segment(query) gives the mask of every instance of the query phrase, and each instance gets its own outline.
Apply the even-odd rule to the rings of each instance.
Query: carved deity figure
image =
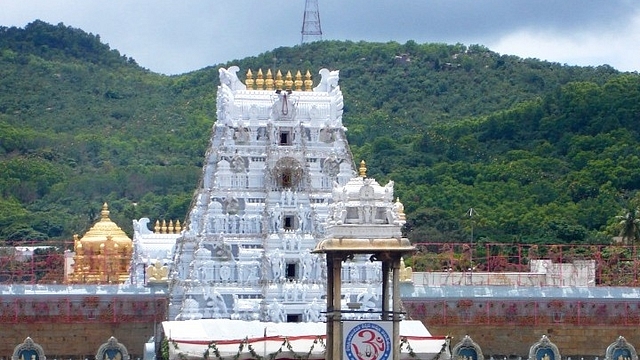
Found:
[[[226,304],[222,295],[217,291],[212,288],[214,287],[205,287],[205,300],[207,300],[207,307],[211,308],[218,317],[223,316],[227,316],[228,312]]]
[[[303,272],[303,281],[307,281],[311,279],[311,277],[313,269],[313,260],[309,252],[304,252],[301,256],[301,261]]]
[[[335,139],[333,132],[333,130],[327,126],[326,127],[321,129],[319,133],[319,141],[326,143],[330,143],[334,141]]]
[[[319,322],[321,313],[320,310],[320,306],[318,303],[316,298],[314,298],[312,302],[310,304],[306,305],[303,311],[303,320],[306,322]]]
[[[182,310],[180,314],[178,315],[178,319],[187,320],[194,320],[201,319],[203,316],[199,308],[199,303],[194,299],[190,297],[186,299],[183,303]]]
[[[373,291],[372,287],[368,286],[366,290],[357,295],[357,302],[361,304],[362,304],[362,310],[365,311],[369,311],[375,309],[376,304],[375,301],[377,300],[377,296]]]
[[[269,311],[270,321],[278,323],[282,322],[286,322],[286,320],[287,316],[285,307],[280,303],[276,300],[274,300],[274,301],[269,307]]]
[[[273,281],[277,281],[281,279],[283,275],[283,270],[284,264],[283,255],[281,254],[276,250],[272,255],[270,261],[271,261],[272,271]]]

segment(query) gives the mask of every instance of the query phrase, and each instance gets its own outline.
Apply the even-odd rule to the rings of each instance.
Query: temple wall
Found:
[[[45,355],[50,359],[93,359],[101,345],[105,343],[113,336],[126,347],[133,360],[143,357],[144,344],[153,336],[167,316],[167,296],[164,292],[123,294],[63,294],[54,292],[49,294],[3,294],[0,298],[0,359],[10,359],[16,346],[29,337],[43,348]],[[117,285],[104,288],[116,292]]]
[[[607,347],[620,336],[625,337],[627,342],[640,347],[640,332],[636,331],[640,324],[640,299],[627,299],[617,298],[607,299],[585,298],[563,299],[550,299],[540,297],[524,300],[489,298],[474,298],[429,300],[407,299],[403,300],[403,305],[409,317],[414,320],[421,320],[433,335],[453,335],[452,346],[459,342],[465,335],[469,335],[481,348],[483,353],[487,358],[492,355],[497,359],[512,356],[528,357],[530,347],[545,335],[557,346],[562,358],[598,357],[603,358]]]
[[[620,336],[624,336],[627,342],[636,347],[640,346],[640,334],[635,327],[610,325],[588,326],[576,326],[571,324],[541,325],[532,325],[528,326],[512,325],[478,324],[456,325],[431,325],[427,322],[423,322],[432,334],[447,334],[453,337],[452,346],[459,342],[465,335],[469,335],[481,348],[484,355],[488,358],[493,355],[497,360],[502,356],[507,357],[520,356],[524,359],[528,358],[530,347],[540,339],[542,335],[547,335],[551,341],[557,346],[563,359],[570,357],[578,360],[582,357],[595,357],[604,358],[606,348]]]
[[[94,359],[99,347],[108,341],[111,335],[127,348],[132,360],[142,359],[144,345],[154,333],[154,323],[136,322],[105,323],[101,322],[89,323],[32,323],[0,324],[0,359],[10,359],[16,346],[24,341],[26,337],[31,337],[33,341],[42,346],[46,357],[50,359]]]
[[[402,302],[410,318],[423,321],[433,336],[453,335],[452,346],[468,334],[479,345],[486,356],[520,356],[527,359],[530,346],[546,335],[557,346],[563,358],[596,357],[603,358],[607,346],[621,336],[636,347],[640,346],[640,299],[614,299],[606,301],[595,299],[567,299],[563,300],[538,298],[525,301],[486,299],[433,300],[429,301],[411,300]],[[93,359],[99,347],[113,336],[127,348],[133,360],[141,358],[145,343],[154,335],[154,327],[159,326],[166,317],[166,295],[161,294],[149,295],[140,294],[134,297],[113,295],[94,296],[73,296],[55,302],[40,295],[27,295],[3,297],[0,302],[0,359],[9,359],[15,347],[29,337],[42,346],[49,359]],[[69,310],[61,311],[58,305]]]

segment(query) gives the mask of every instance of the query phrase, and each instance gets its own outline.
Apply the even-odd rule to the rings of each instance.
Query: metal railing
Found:
[[[414,243],[418,251],[404,261],[415,272],[465,273],[467,278],[489,273],[520,274],[531,271],[532,260],[547,260],[554,264],[584,264],[591,261],[594,265],[594,286],[640,286],[640,260],[637,246],[611,245],[544,245],[522,244],[476,243],[472,246],[467,243]],[[575,267],[559,267],[555,277],[566,279],[574,274],[563,274],[562,271],[575,271]],[[517,280],[508,280],[509,285],[526,285],[531,280],[513,275],[509,275]],[[450,285],[462,285],[477,284],[477,281],[457,281],[449,279]],[[572,285],[552,281],[538,285],[561,286]],[[501,285],[498,283],[490,285]]]

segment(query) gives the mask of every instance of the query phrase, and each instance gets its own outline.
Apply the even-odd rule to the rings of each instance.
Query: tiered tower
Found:
[[[220,71],[220,83],[217,95],[217,116],[203,170],[202,180],[197,190],[182,234],[177,240],[170,282],[171,302],[169,312],[170,319],[226,318],[282,322],[319,321],[325,308],[326,270],[323,256],[310,253],[324,236],[324,225],[330,210],[332,191],[345,184],[356,175],[342,122],[343,97],[338,85],[339,71],[320,70],[321,80],[315,88],[308,70],[305,75],[277,72],[247,71],[245,84],[237,78],[238,68],[234,66]],[[347,264],[344,279],[354,295],[366,292],[373,282],[379,283],[380,272],[368,264]],[[345,296],[345,305],[351,297]]]

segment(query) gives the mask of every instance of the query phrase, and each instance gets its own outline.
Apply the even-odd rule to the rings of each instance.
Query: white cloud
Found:
[[[621,28],[586,30],[574,33],[562,33],[542,31],[536,31],[532,29],[521,30],[504,36],[495,42],[486,44],[491,50],[504,54],[515,55],[527,58],[536,58],[570,65],[591,66],[607,64],[621,71],[640,71],[640,56],[638,52],[640,48],[640,14],[637,14],[631,22]]]

